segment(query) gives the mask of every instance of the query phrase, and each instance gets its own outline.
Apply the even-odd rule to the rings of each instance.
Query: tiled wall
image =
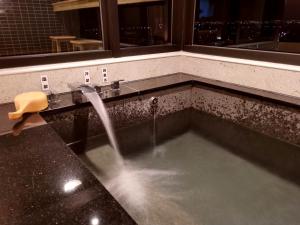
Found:
[[[64,26],[63,21],[59,16],[53,12],[52,4],[52,0],[0,0],[0,56],[28,54],[42,53],[51,52],[51,43],[49,39],[49,35],[59,35],[64,34]]]

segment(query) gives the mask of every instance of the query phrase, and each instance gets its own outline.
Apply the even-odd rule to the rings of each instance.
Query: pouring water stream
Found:
[[[107,134],[110,142],[112,146],[117,159],[117,161],[119,165],[123,165],[124,163],[122,156],[121,156],[118,144],[116,140],[116,138],[108,113],[102,100],[96,90],[91,87],[87,86],[81,86],[80,88],[82,92],[85,96],[90,102],[93,106],[98,114],[103,124]]]
[[[175,178],[179,174],[175,171],[161,170],[157,170],[150,168],[137,167],[129,162],[124,163],[124,160],[120,152],[114,131],[108,113],[102,100],[94,88],[87,86],[81,86],[80,88],[82,92],[91,103],[99,115],[106,131],[113,150],[116,165],[114,165],[114,171],[106,171],[108,178],[103,180],[99,177],[98,177],[109,191],[138,223],[142,225],[151,225],[155,224],[160,225],[171,224],[180,224],[193,225],[194,223],[190,221],[187,214],[173,201],[177,196],[177,194],[173,195],[169,193],[165,193],[163,185],[170,185],[174,186],[174,183],[167,183],[166,179]],[[156,144],[156,129],[155,125],[156,121],[156,114],[154,110],[153,139],[153,148]],[[176,212],[174,217],[168,217]],[[101,168],[102,165],[95,165]]]

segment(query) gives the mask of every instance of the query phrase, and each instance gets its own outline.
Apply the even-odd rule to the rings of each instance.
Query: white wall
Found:
[[[40,82],[40,76],[44,74],[48,75],[50,87],[54,93],[59,93],[69,91],[67,84],[77,82],[83,83],[83,71],[88,70],[90,71],[92,83],[102,85],[101,70],[102,67],[107,67],[110,81],[120,79],[124,79],[129,81],[170,74],[178,72],[183,72],[207,78],[255,88],[300,98],[300,67],[288,65],[249,60],[236,59],[232,58],[212,56],[182,52],[175,52],[171,53],[167,53],[111,59],[95,60],[76,63],[69,63],[6,69],[0,70],[0,103],[4,103],[13,101],[14,96],[20,93],[28,91],[36,91],[41,89]]]
[[[43,75],[47,75],[48,77],[50,89],[55,93],[69,92],[68,83],[83,83],[84,79],[83,72],[89,69],[91,77],[91,83],[99,85],[104,85],[101,73],[103,67],[107,68],[109,81],[108,84],[114,80],[122,79],[129,81],[164,75],[170,74],[178,72],[180,63],[178,55],[168,53],[157,56],[126,57],[122,59],[100,60],[80,63],[79,67],[77,63],[70,63],[45,66],[26,67],[22,68],[0,70],[0,103],[12,102],[15,95],[23,92],[34,91],[41,91],[40,76]],[[87,64],[90,66],[83,66]]]
[[[184,53],[183,59],[181,65],[181,71],[187,73],[211,79],[235,84],[239,85],[272,92],[279,93],[279,94],[292,96],[300,98],[300,66],[295,66],[273,63],[248,60],[236,59],[225,57],[210,56],[188,53]]]

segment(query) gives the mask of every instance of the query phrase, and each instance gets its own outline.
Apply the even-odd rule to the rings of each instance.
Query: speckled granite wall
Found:
[[[196,109],[214,115],[241,125],[273,137],[275,137],[288,142],[300,145],[300,111],[295,108],[262,100],[232,93],[228,91],[223,91],[207,87],[200,86],[192,88],[192,106]]]
[[[123,100],[116,102],[107,103],[108,111],[112,118],[116,127],[122,127],[131,125],[136,123],[142,121],[148,120],[153,117],[151,110],[151,97],[157,97],[158,99],[157,117],[168,115],[168,114],[183,110],[191,107],[191,86],[187,86],[183,87],[179,87],[144,95],[139,97],[135,97]],[[98,121],[101,123],[95,111],[92,111],[91,116],[93,117],[93,121]]]
[[[157,117],[161,117],[172,113],[186,109],[191,107],[191,86],[185,86],[183,87],[179,87],[140,96],[117,101],[110,102],[106,104],[108,113],[112,119],[113,124],[116,129],[123,127],[127,127],[147,120],[151,120],[153,117],[151,110],[150,98],[154,96],[158,97]],[[85,138],[94,136],[104,132],[103,126],[95,110],[91,107],[85,107],[74,110],[54,115],[48,116],[45,118],[63,138],[66,143],[72,143]]]
[[[152,120],[153,116],[151,112],[150,99],[153,96],[158,96],[157,118],[179,111],[186,109],[191,108],[228,120],[251,129],[279,139],[285,141],[295,144],[300,145],[300,112],[295,108],[290,106],[272,102],[245,95],[237,94],[233,92],[200,85],[195,86],[188,86],[179,87],[127,99],[107,103],[107,109],[112,119],[115,128],[127,127],[148,120]],[[52,121],[52,125],[61,135],[67,143],[71,143],[83,139],[103,133],[104,129],[98,116],[92,107],[86,107],[46,118],[47,121]]]

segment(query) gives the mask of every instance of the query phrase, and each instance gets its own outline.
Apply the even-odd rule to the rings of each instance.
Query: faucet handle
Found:
[[[46,93],[49,105],[52,106],[50,105],[54,105],[60,102],[61,102],[61,98],[60,100],[57,94],[56,94],[52,91],[47,91]]]
[[[125,81],[124,79],[119,79],[121,80],[112,81],[111,86],[111,87],[113,90],[117,90],[120,89],[120,82]]]
[[[98,85],[95,85],[94,87],[97,92],[100,93],[102,92],[102,87]]]
[[[80,89],[79,88],[82,84],[78,82],[73,82],[75,83],[67,83],[68,88],[72,91],[76,91]]]

